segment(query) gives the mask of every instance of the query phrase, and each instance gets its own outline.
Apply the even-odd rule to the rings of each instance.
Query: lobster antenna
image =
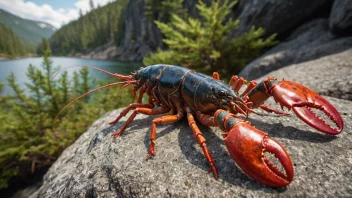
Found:
[[[127,76],[126,76],[119,74],[114,74],[105,70],[95,67],[91,66],[77,65],[73,66],[70,66],[63,69],[54,74],[52,78],[50,79],[52,80],[60,73],[67,69],[74,67],[81,67],[94,69],[107,74],[118,78],[121,79],[128,80],[132,80],[132,76],[131,75]]]
[[[60,111],[55,117],[52,123],[52,131],[55,137],[58,138],[54,130],[54,124],[58,117],[64,110],[78,100],[92,93],[101,89],[107,88],[108,87],[115,86],[126,83],[129,85],[134,83],[136,82],[134,79],[133,81],[129,81],[119,82],[108,84],[97,88],[87,92],[78,97],[73,100],[60,110]]]

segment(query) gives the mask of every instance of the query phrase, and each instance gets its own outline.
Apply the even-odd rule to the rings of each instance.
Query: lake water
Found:
[[[94,66],[108,71],[112,73],[129,74],[133,71],[138,69],[143,65],[140,63],[126,63],[114,61],[97,60],[85,59],[69,57],[52,57],[51,59],[54,67],[58,66],[62,69],[68,67],[78,65]],[[10,93],[12,89],[7,86],[6,78],[12,71],[15,75],[17,84],[21,85],[21,88],[25,88],[25,83],[29,82],[29,81],[26,75],[28,66],[31,64],[36,67],[42,69],[42,64],[43,60],[42,57],[33,57],[31,58],[27,58],[15,60],[0,60],[0,81],[5,83],[4,90],[0,94]],[[103,80],[109,78],[109,75],[100,72],[89,68],[89,74],[97,79],[101,79]],[[72,76],[73,72],[81,69],[81,67],[75,67],[67,69],[69,75]]]

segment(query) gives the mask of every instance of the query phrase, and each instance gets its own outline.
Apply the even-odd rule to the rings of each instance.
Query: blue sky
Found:
[[[52,6],[54,10],[55,9],[64,8],[64,9],[75,8],[74,2],[75,4],[76,0],[30,0],[34,3],[38,5],[40,5],[47,4]],[[25,0],[26,3],[29,0]]]
[[[20,17],[27,19],[39,21],[46,22],[52,25],[57,28],[61,27],[62,25],[67,23],[78,18],[80,9],[85,13],[90,11],[89,0],[0,0],[0,8]],[[93,0],[96,7],[98,4],[101,6],[105,5],[110,2],[116,0]]]

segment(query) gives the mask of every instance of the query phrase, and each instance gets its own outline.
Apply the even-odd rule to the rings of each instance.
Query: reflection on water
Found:
[[[52,57],[53,65],[54,67],[58,66],[62,69],[71,66],[80,65],[84,65],[97,67],[108,71],[114,73],[128,74],[133,71],[138,69],[143,65],[140,63],[125,63],[114,61],[96,60],[75,58],[71,57]],[[8,93],[12,90],[7,85],[6,77],[12,72],[14,72],[16,79],[17,84],[21,85],[21,88],[25,88],[25,83],[28,83],[29,81],[26,75],[27,71],[27,67],[31,64],[36,67],[42,69],[42,63],[43,59],[40,57],[32,57],[34,58],[29,58],[14,60],[0,60],[0,81],[5,83],[4,90],[0,94]],[[104,80],[110,77],[108,75],[95,70],[89,69],[90,75],[98,79]],[[74,71],[77,71],[81,69],[80,67],[74,67],[67,70],[70,77]]]

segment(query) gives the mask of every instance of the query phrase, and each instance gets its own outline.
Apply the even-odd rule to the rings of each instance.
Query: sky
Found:
[[[60,28],[64,24],[66,24],[70,21],[77,19],[79,16],[79,12],[80,8],[84,13],[90,11],[89,0],[0,0],[0,8],[20,17],[27,19],[38,21],[46,22],[52,25],[56,28]],[[113,0],[93,0],[96,8],[98,4],[102,6]]]

